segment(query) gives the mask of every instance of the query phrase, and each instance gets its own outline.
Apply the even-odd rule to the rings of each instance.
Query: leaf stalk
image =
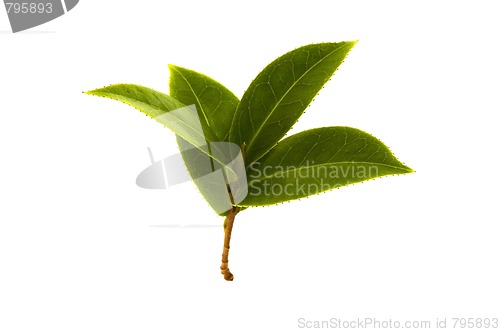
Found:
[[[224,243],[222,257],[222,263],[220,267],[221,273],[224,277],[224,279],[231,282],[234,278],[233,274],[229,271],[228,260],[230,245],[231,235],[234,222],[236,214],[241,210],[237,207],[233,207],[229,212],[224,222],[224,232],[225,234],[224,239]]]

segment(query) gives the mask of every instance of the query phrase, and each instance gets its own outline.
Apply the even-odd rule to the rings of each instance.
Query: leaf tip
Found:
[[[91,95],[95,95],[95,94],[97,90],[98,89],[94,89],[94,90],[83,91],[82,93],[84,94]]]
[[[106,95],[105,94],[108,88],[112,87],[112,85],[111,85],[91,90],[85,91],[82,93],[89,95],[98,96],[102,97]]]
[[[352,49],[356,44],[360,41],[357,39],[355,40],[346,41],[345,43],[350,45]]]
[[[406,165],[402,164],[402,168],[403,172],[400,174],[406,174],[413,173],[416,171]]]

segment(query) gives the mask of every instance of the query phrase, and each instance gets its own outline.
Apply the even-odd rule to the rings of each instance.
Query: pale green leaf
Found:
[[[224,215],[232,206],[227,185],[225,179],[220,178],[223,174],[215,171],[220,170],[220,166],[200,150],[179,136],[176,136],[178,146],[185,165],[192,179],[199,191],[215,212],[218,214]]]
[[[215,134],[207,127],[201,127],[198,115],[194,112],[190,112],[184,109],[187,106],[170,96],[152,89],[132,84],[116,84],[102,88],[85,92],[86,94],[104,97],[119,101],[129,105],[139,110],[160,123],[196,146],[205,146],[207,141],[216,141]]]
[[[170,96],[148,88],[137,85],[129,84],[117,84],[106,87],[86,92],[86,94],[94,95],[109,98],[130,105],[154,119],[197,148],[209,157],[213,158],[216,162],[230,172],[233,170],[225,168],[227,162],[232,156],[227,156],[221,151],[212,151],[209,142],[217,142],[217,139],[210,127],[204,126],[200,119],[200,114],[198,110],[190,106],[184,106],[184,104]]]
[[[413,171],[396,159],[389,149],[379,140],[371,135],[357,129],[346,127],[325,127],[305,131],[289,137],[280,142],[261,160],[251,165],[247,174],[249,190],[249,194],[241,204],[243,206],[254,206],[274,204],[308,196],[339,187],[387,175],[409,173]]]
[[[298,48],[280,57],[267,66],[252,82],[242,98],[235,114],[230,134],[230,140],[240,145],[246,144],[246,160],[249,165],[263,156],[285,135],[303,113],[312,100],[340,65],[351,48],[355,45],[356,41],[313,44]]]

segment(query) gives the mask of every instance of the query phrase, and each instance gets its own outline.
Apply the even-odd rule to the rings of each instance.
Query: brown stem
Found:
[[[230,245],[231,234],[236,214],[239,212],[239,208],[233,207],[229,212],[224,222],[224,229],[225,235],[224,240],[224,244],[222,256],[222,263],[220,268],[225,280],[232,281],[234,277],[230,271],[228,265],[228,260]]]

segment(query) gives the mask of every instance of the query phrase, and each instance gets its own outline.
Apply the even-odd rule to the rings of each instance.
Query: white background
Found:
[[[500,60],[498,5],[492,1],[344,1],[230,1],[82,1],[67,15],[23,33],[11,34],[6,13],[0,9],[0,331],[296,331],[300,317],[310,320],[373,318],[381,320],[432,320],[456,317],[500,317],[498,128]],[[132,108],[81,92],[118,82],[137,83],[167,92],[169,62],[213,76],[240,96],[253,78],[269,61],[294,48],[308,43],[359,39],[359,43],[291,132],[320,126],[345,125],[364,130],[382,139],[402,161],[416,170],[413,174],[379,179],[278,206],[250,209],[238,215],[233,232],[230,261],[235,280],[229,284],[219,273],[223,228],[173,228],[156,226],[191,223],[222,224],[190,183],[159,192],[137,188],[134,177],[150,163],[146,148],[152,146],[159,159],[176,152],[173,134]]]

